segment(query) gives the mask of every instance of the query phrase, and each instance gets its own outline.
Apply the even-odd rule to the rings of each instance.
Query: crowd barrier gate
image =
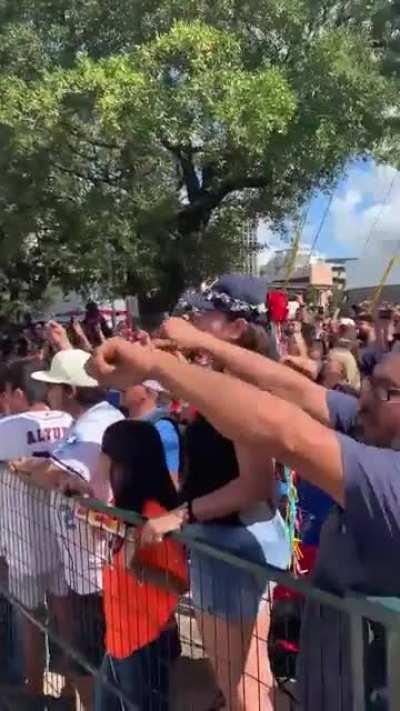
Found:
[[[0,536],[1,552],[0,577],[0,683],[0,709],[73,709],[163,711],[210,711],[222,708],[236,711],[239,698],[245,711],[294,711],[298,708],[296,674],[297,617],[308,597],[347,615],[350,621],[353,707],[342,711],[400,711],[400,600],[369,598],[351,593],[342,598],[314,587],[310,582],[293,578],[289,573],[256,564],[194,538],[189,528],[170,537],[184,548],[193,578],[187,590],[177,591],[176,561],[166,561],[172,551],[165,551],[166,574],[152,561],[152,575],[162,575],[162,588],[140,576],[143,566],[134,571],[135,586],[132,590],[124,572],[115,578],[116,555],[122,556],[122,565],[134,559],[136,532],[143,522],[137,514],[120,510],[90,499],[72,498],[37,486],[3,466],[0,472]],[[104,640],[108,638],[108,645],[125,655],[133,639],[141,653],[125,667],[118,656],[104,669]],[[378,663],[379,680],[371,687],[371,670],[366,663],[371,643],[378,639]],[[27,668],[36,670],[43,688],[29,694],[24,684]],[[144,644],[157,622],[173,608],[176,595],[176,614],[171,614],[154,643]],[[275,600],[275,584],[295,592],[295,600]],[[108,634],[103,614],[108,599]],[[268,666],[275,672],[272,685]],[[86,693],[81,692],[82,680],[86,683]],[[131,696],[132,678],[137,681]]]

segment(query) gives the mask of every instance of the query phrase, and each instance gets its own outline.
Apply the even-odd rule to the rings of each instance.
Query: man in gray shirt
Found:
[[[375,369],[373,376],[366,383],[359,401],[343,394],[330,392],[282,365],[199,331],[189,323],[179,319],[172,319],[164,325],[164,335],[182,349],[207,351],[230,375],[210,371],[180,362],[171,354],[114,339],[103,345],[89,367],[91,373],[106,385],[121,385],[154,377],[173,394],[190,402],[224,435],[248,448],[256,448],[292,467],[304,478],[330,495],[337,503],[323,528],[314,584],[341,596],[347,589],[378,596],[400,596],[400,569],[398,563],[400,544],[400,454],[397,450],[400,433],[400,354],[388,356]],[[347,616],[308,601],[303,630],[300,681],[302,711],[350,711],[352,707],[352,690],[350,670],[349,625]],[[164,518],[150,523],[156,535],[162,535],[187,520],[186,511],[196,519],[196,499]],[[352,431],[357,419],[362,427],[363,443],[346,434]]]

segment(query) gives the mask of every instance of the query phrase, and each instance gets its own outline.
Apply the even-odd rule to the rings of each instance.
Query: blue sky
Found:
[[[372,161],[366,162],[358,161],[350,165],[334,191],[326,218],[315,250],[326,256],[360,256],[368,252],[379,250],[379,242],[389,240],[400,239],[400,173],[390,166],[378,165]],[[325,211],[329,204],[330,197],[325,194],[318,193],[306,208],[307,222],[303,231],[302,244],[311,244],[317,232]],[[281,244],[278,238],[263,227],[260,231],[260,239],[266,238],[270,245],[286,247],[286,243]]]

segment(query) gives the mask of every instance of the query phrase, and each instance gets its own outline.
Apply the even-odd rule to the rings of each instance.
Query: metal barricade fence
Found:
[[[0,539],[2,559],[0,574],[0,642],[2,646],[0,709],[76,709],[102,711],[212,711],[224,708],[234,711],[294,711],[298,708],[296,676],[299,623],[305,598],[314,599],[330,609],[342,612],[350,619],[352,706],[342,711],[398,711],[400,707],[400,684],[397,666],[400,655],[400,601],[371,599],[355,595],[340,597],[317,589],[305,581],[293,579],[288,573],[256,564],[194,538],[189,529],[174,535],[152,548],[138,549],[136,531],[143,521],[137,514],[121,511],[92,500],[73,499],[40,487],[4,468],[0,472]],[[275,596],[275,584],[283,585],[298,595],[293,599]],[[369,664],[372,647],[377,652]]]

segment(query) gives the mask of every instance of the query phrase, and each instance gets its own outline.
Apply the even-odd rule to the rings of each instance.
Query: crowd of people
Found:
[[[108,711],[132,708],[148,711],[168,711],[171,663],[180,655],[180,637],[175,615],[182,595],[190,595],[203,645],[212,666],[219,691],[211,708],[244,711],[276,709],[277,641],[272,639],[271,613],[285,593],[246,565],[233,566],[229,557],[211,554],[218,549],[245,561],[312,576],[316,586],[341,596],[348,590],[379,596],[400,596],[396,559],[400,530],[400,491],[398,442],[400,434],[400,311],[387,303],[374,310],[369,303],[333,311],[305,305],[302,296],[268,292],[262,279],[228,274],[203,291],[183,293],[174,313],[152,334],[130,328],[116,338],[94,304],[89,304],[84,322],[74,321],[66,328],[57,323],[27,327],[14,344],[8,338],[0,373],[0,460],[6,463],[0,479],[0,540],[7,570],[8,594],[18,610],[36,611],[45,606],[60,635],[78,653],[79,659],[62,659],[66,680],[78,692],[83,710]],[[304,609],[295,668],[294,706],[304,711],[351,711],[353,702],[348,618],[341,613],[308,599]],[[26,615],[13,620],[22,640],[21,681],[32,694],[42,694],[45,663],[42,633]],[[115,507],[141,515],[143,523],[106,532],[115,518]],[[384,695],[384,654],[375,658],[374,668],[382,668],[382,678],[368,690],[380,704]],[[88,508],[82,507],[82,495],[102,501],[104,516],[91,519]],[[171,533],[180,532],[203,545],[186,547]],[[381,630],[371,627],[369,639],[379,636]],[[90,668],[101,669],[94,683]]]

